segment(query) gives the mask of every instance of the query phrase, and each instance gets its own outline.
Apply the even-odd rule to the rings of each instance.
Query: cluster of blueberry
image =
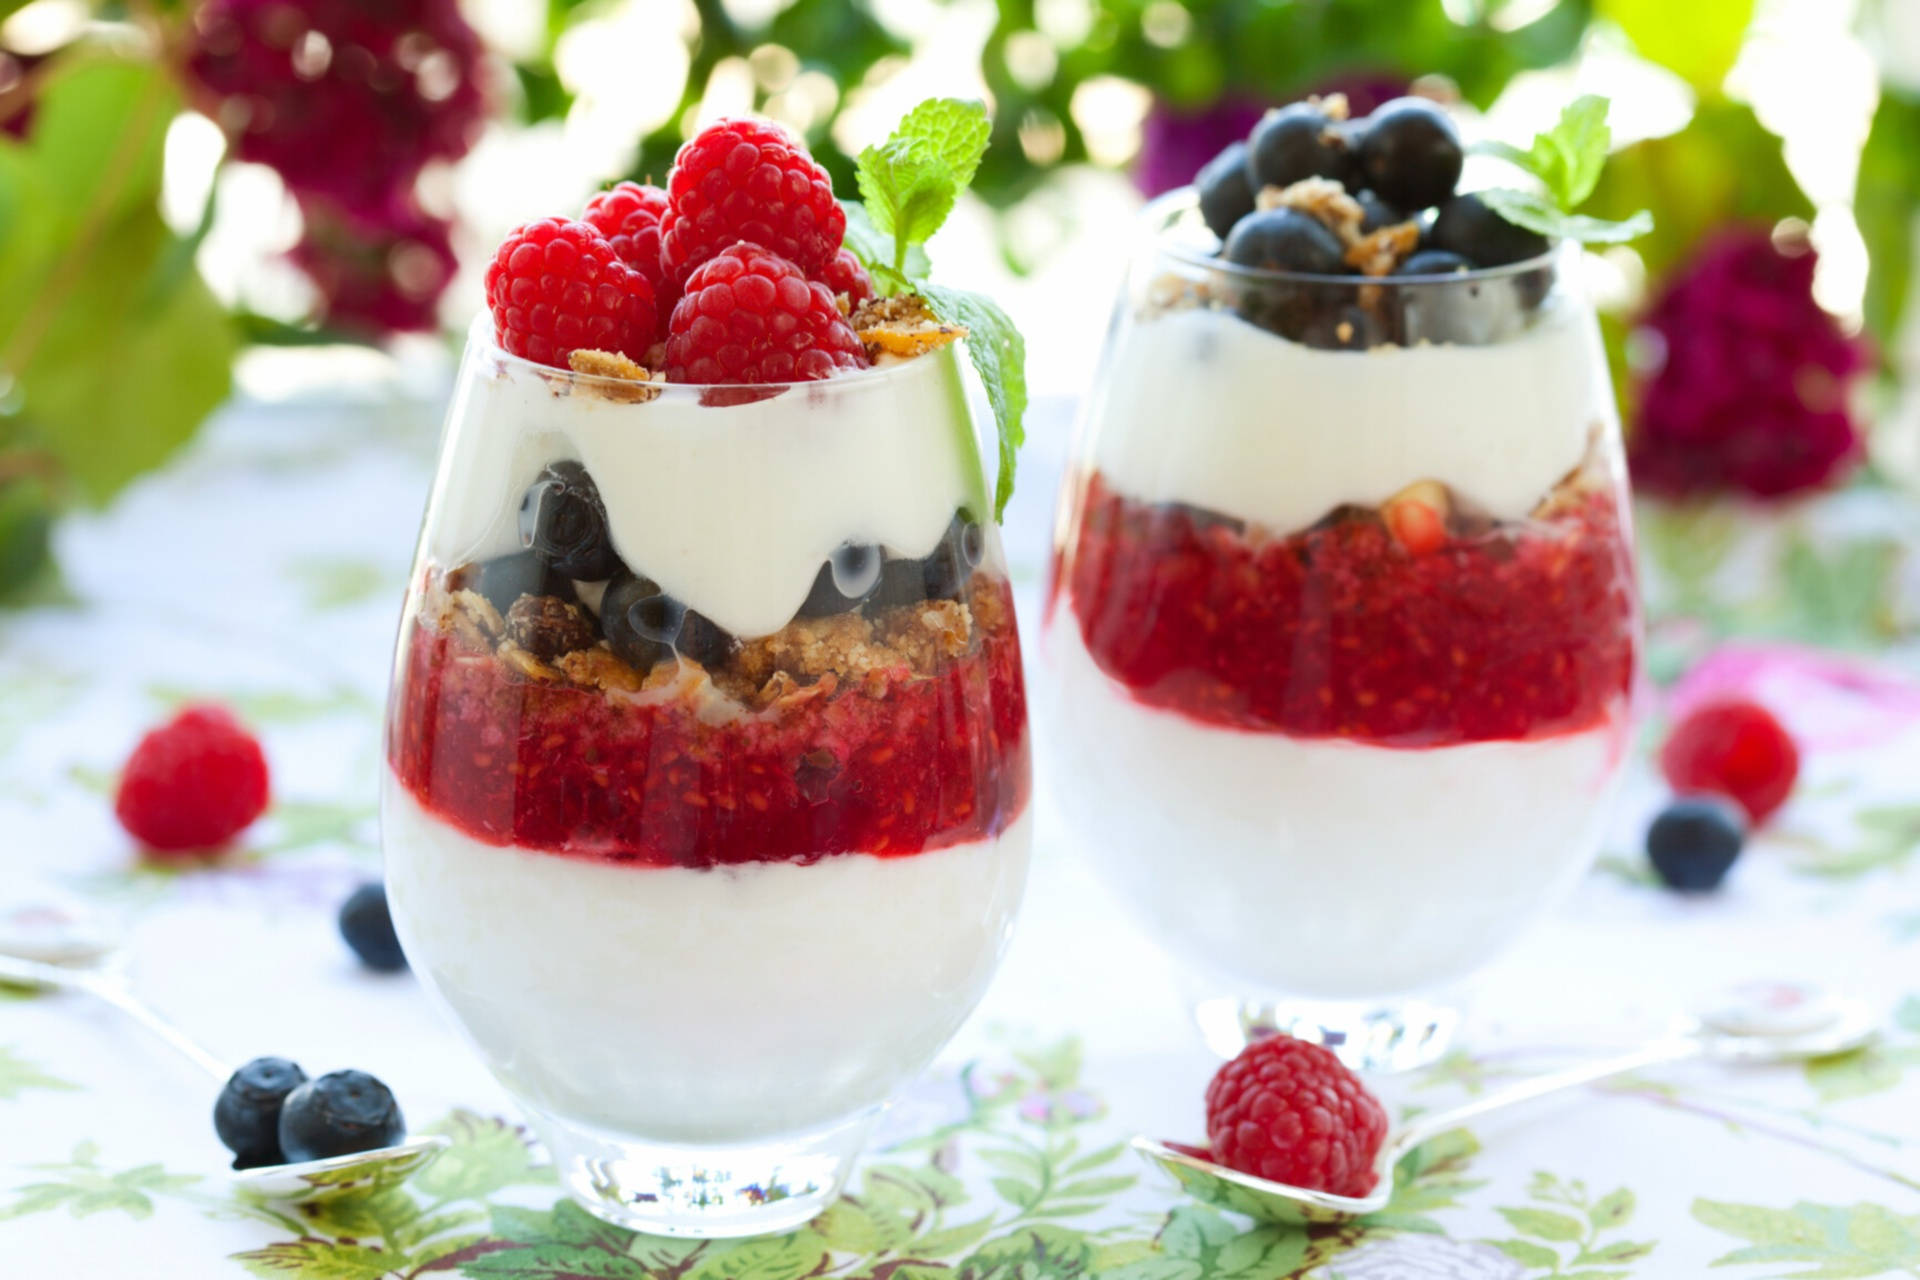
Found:
[[[583,584],[605,584],[597,608],[599,632],[616,655],[642,672],[674,653],[711,668],[723,664],[738,646],[734,635],[623,563],[612,545],[604,502],[589,472],[575,460],[551,463],[525,492],[518,516],[523,551],[483,562],[456,574],[455,585],[476,591],[505,614],[522,596],[553,597],[571,603],[580,602]],[[983,553],[984,537],[980,524],[963,511],[955,516],[940,544],[926,558],[889,558],[879,545],[849,542],[821,565],[798,616],[814,617],[960,597]]]
[[[1233,142],[1198,172],[1195,181],[1201,217],[1222,242],[1220,257],[1237,266],[1315,276],[1362,278],[1363,260],[1329,223],[1301,208],[1259,200],[1263,191],[1281,192],[1311,178],[1338,184],[1360,209],[1359,236],[1406,226],[1415,243],[1380,282],[1455,276],[1537,258],[1550,247],[1547,238],[1505,220],[1475,194],[1456,192],[1466,153],[1454,124],[1440,107],[1424,98],[1406,97],[1387,102],[1366,118],[1345,119],[1341,109],[1311,99],[1268,112],[1245,141]],[[1475,333],[1490,331],[1485,318],[1436,314],[1444,307],[1458,308],[1460,299],[1384,293],[1381,306],[1356,308],[1350,284],[1296,282],[1285,290],[1250,288],[1239,308],[1256,322],[1308,345],[1353,349],[1390,341],[1473,340]],[[1536,307],[1544,290],[1524,276],[1510,285],[1485,289],[1493,310]]]

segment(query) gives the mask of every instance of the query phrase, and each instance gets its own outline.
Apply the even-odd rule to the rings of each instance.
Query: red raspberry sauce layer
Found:
[[[1220,726],[1408,747],[1538,738],[1585,729],[1615,714],[1631,692],[1637,629],[1631,555],[1615,503],[1599,493],[1548,519],[1454,540],[1436,552],[1411,555],[1372,517],[1343,518],[1282,538],[1251,538],[1236,525],[1190,507],[1141,503],[1116,493],[1096,474],[1089,479],[1081,519],[1056,565],[1054,591],[1066,590],[1085,645],[1098,665],[1142,702]]]
[[[387,730],[390,767],[424,808],[483,842],[636,865],[702,867],[764,861],[808,862],[839,852],[900,857],[998,834],[1022,812],[1030,789],[1029,741],[1017,633],[1011,624],[983,636],[976,652],[933,675],[894,683],[880,699],[851,687],[802,705],[716,724],[703,721],[684,700],[648,701],[525,680],[490,654],[466,648],[451,636],[414,621]]]

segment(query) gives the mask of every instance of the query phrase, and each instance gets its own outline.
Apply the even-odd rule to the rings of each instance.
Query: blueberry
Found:
[[[1398,207],[1386,201],[1370,190],[1363,190],[1355,198],[1362,211],[1361,233],[1370,233],[1383,227],[1399,225],[1409,220],[1409,215]]]
[[[675,651],[709,668],[725,661],[734,648],[734,637],[712,621],[666,593],[653,580],[625,572],[609,584],[601,603],[600,628],[616,655],[644,672]]]
[[[1538,256],[1546,252],[1549,244],[1545,237],[1507,221],[1475,195],[1461,194],[1445,201],[1440,207],[1427,239],[1428,247],[1455,253],[1482,267],[1505,265]]]
[[[282,1106],[289,1094],[308,1079],[296,1063],[279,1057],[259,1057],[247,1063],[233,1073],[216,1100],[213,1116],[216,1132],[223,1144],[235,1153],[234,1169],[242,1169],[284,1163],[278,1129]]]
[[[1466,259],[1458,254],[1444,250],[1428,249],[1414,253],[1401,263],[1393,274],[1404,276],[1433,276],[1461,274],[1471,270],[1473,265]]]
[[[615,655],[643,672],[671,654],[670,646],[658,635],[659,607],[648,602],[665,599],[660,587],[649,579],[630,573],[622,573],[610,582],[602,598],[599,619],[601,630]]]
[[[820,617],[853,611],[877,589],[880,583],[884,554],[879,545],[849,542],[837,548],[821,566],[808,595],[798,611],[801,617]]]
[[[481,595],[504,615],[522,595],[553,596],[572,602],[578,597],[572,580],[552,569],[547,557],[537,551],[520,551],[461,567],[451,574],[448,585],[454,589],[471,589]]]
[[[622,567],[610,541],[605,508],[595,483],[580,462],[562,461],[550,464],[524,493],[518,519],[522,546],[546,555],[553,571],[571,580],[596,581],[609,579]]]
[[[984,532],[980,524],[962,512],[955,515],[941,541],[923,563],[926,599],[957,599],[984,556]]]
[[[1285,187],[1309,177],[1341,178],[1347,164],[1347,148],[1338,127],[1322,111],[1306,103],[1296,103],[1267,113],[1253,130],[1248,143],[1247,166],[1251,189],[1256,192],[1266,186]]]
[[[1718,887],[1742,850],[1746,829],[1740,809],[1712,795],[1676,798],[1654,818],[1646,833],[1646,850],[1653,867],[1667,886],[1682,891],[1707,891]]]
[[[406,1131],[400,1108],[388,1087],[369,1073],[343,1069],[301,1084],[287,1096],[278,1120],[279,1145],[288,1163],[300,1163],[393,1146],[404,1139]]]
[[[1207,226],[1224,241],[1238,220],[1253,211],[1255,204],[1254,192],[1249,183],[1247,164],[1247,143],[1234,142],[1201,168],[1194,179],[1200,209]]]
[[[359,886],[345,901],[339,911],[338,924],[342,936],[364,965],[378,972],[389,973],[404,970],[409,966],[397,937],[391,917],[384,885],[376,880]]]
[[[1427,99],[1408,97],[1385,103],[1369,117],[1358,147],[1359,167],[1368,185],[1385,200],[1408,209],[1424,209],[1444,201],[1453,194],[1464,164],[1464,151],[1456,129],[1443,110]]]
[[[1278,208],[1260,211],[1242,220],[1229,236],[1224,251],[1226,258],[1237,265],[1314,274],[1340,274],[1345,272],[1343,247],[1332,231],[1311,216],[1297,210]]]

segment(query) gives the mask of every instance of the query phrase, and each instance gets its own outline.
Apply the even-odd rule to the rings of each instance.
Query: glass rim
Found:
[[[1198,190],[1190,184],[1156,196],[1143,208],[1139,219],[1147,227],[1155,250],[1184,264],[1204,270],[1263,284],[1294,284],[1354,288],[1369,285],[1397,288],[1457,287],[1507,279],[1556,268],[1567,252],[1568,241],[1553,238],[1545,252],[1513,263],[1442,274],[1376,276],[1310,273],[1237,264],[1173,241],[1170,235],[1176,217],[1198,209]]]
[[[701,396],[709,392],[757,391],[767,393],[755,399],[769,399],[792,390],[822,390],[832,388],[877,385],[887,380],[906,376],[911,369],[928,363],[928,358],[952,349],[953,345],[890,363],[837,373],[828,378],[782,382],[713,384],[659,381],[643,382],[601,374],[580,373],[569,368],[547,365],[510,352],[498,344],[489,312],[482,307],[469,325],[466,342],[467,355],[485,356],[511,371],[532,375],[554,384],[604,390],[618,394],[602,397],[616,402],[643,405],[662,395]],[[652,388],[653,394],[637,399],[636,388]]]

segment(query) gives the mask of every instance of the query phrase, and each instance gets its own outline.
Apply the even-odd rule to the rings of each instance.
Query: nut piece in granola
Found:
[[[1389,275],[1418,249],[1421,230],[1416,222],[1408,222],[1379,228],[1348,245],[1344,261],[1365,275],[1376,277]]]
[[[593,647],[599,639],[598,630],[592,619],[577,605],[553,596],[522,595],[510,608],[505,618],[505,636],[508,642],[518,646],[544,662],[551,662],[568,653]]]
[[[605,381],[577,385],[576,390],[616,402],[629,403],[648,401],[660,395],[659,385],[665,382],[665,374],[655,373],[621,353],[592,349],[576,349],[569,354],[569,367],[573,372]]]
[[[876,364],[889,357],[898,360],[910,359],[938,349],[967,336],[965,327],[940,323],[923,299],[915,295],[900,295],[895,297],[869,299],[851,314],[849,322],[865,345],[869,356]]]
[[[1335,179],[1323,177],[1308,177],[1283,188],[1268,186],[1258,193],[1256,204],[1259,209],[1287,208],[1306,213],[1334,233],[1344,246],[1351,246],[1360,240],[1364,213],[1358,201]]]

